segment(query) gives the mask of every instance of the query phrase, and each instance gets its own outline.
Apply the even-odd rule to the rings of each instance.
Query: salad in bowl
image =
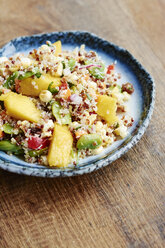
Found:
[[[123,139],[127,136],[134,121],[128,112],[126,103],[133,97],[134,88],[130,82],[118,83],[122,75],[116,72],[115,67],[116,61],[110,65],[106,66],[104,62],[95,51],[85,51],[85,44],[71,51],[63,50],[60,39],[54,43],[48,42],[37,49],[34,49],[27,54],[18,53],[9,58],[5,57],[0,57],[0,150],[12,154],[23,157],[26,162],[39,164],[54,167],[73,167],[77,165],[79,160],[93,155],[100,154],[107,147],[111,145],[119,139]]]

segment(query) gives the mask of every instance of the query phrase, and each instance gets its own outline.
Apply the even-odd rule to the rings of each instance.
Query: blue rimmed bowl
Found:
[[[65,31],[63,32],[56,32],[23,37],[20,37],[12,40],[0,49],[0,56],[6,56],[8,57],[18,52],[22,52],[26,53],[33,49],[38,47],[43,44],[48,40],[54,42],[57,40],[61,40],[64,49],[71,50],[80,45],[85,44],[87,50],[93,50],[97,52],[101,58],[105,61],[107,65],[116,60],[117,62],[116,70],[122,74],[121,83],[129,81],[134,85],[135,92],[131,98],[128,108],[130,114],[134,119],[134,125],[130,128],[128,136],[124,139],[116,142],[107,148],[100,154],[96,156],[89,157],[83,160],[74,168],[60,169],[44,167],[40,165],[27,163],[20,159],[14,156],[10,156],[0,150],[0,168],[8,171],[27,175],[45,177],[59,177],[80,175],[94,171],[109,164],[119,158],[138,142],[144,133],[150,121],[154,106],[155,86],[153,81],[150,75],[143,67],[128,51],[109,42],[95,35],[85,31]]]

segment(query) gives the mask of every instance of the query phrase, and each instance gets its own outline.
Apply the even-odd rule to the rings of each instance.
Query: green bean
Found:
[[[39,150],[29,150],[28,152],[30,157],[35,157],[40,156],[44,154],[45,154],[48,149],[47,147]]]
[[[52,112],[57,121],[58,121],[62,124],[70,124],[71,122],[71,117],[70,113],[64,115],[64,117],[61,113],[60,115],[60,111],[62,108],[60,104],[60,102],[59,104],[56,100],[52,105]]]
[[[84,149],[95,149],[99,147],[102,143],[102,139],[100,135],[98,134],[85,134],[87,135],[82,135],[79,139],[77,143],[77,147],[79,150]]]

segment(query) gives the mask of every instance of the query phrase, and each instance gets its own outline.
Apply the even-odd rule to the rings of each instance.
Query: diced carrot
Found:
[[[89,78],[89,74],[86,74],[84,78],[87,82]]]
[[[108,66],[107,70],[107,74],[111,74],[111,70],[112,72],[115,68],[115,66],[116,65],[112,64]]]
[[[67,89],[65,95],[64,93],[62,97],[65,99],[68,99],[71,95],[71,93],[70,89]]]

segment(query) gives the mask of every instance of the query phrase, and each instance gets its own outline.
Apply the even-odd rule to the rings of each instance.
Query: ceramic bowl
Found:
[[[8,171],[27,175],[45,177],[61,177],[79,175],[91,172],[108,165],[123,155],[140,140],[148,125],[153,111],[155,90],[154,82],[148,72],[143,67],[127,50],[122,48],[91,33],[84,31],[67,31],[63,32],[56,32],[16,38],[17,39],[12,40],[0,49],[0,56],[10,56],[17,52],[28,52],[34,48],[36,48],[43,44],[49,39],[52,43],[60,39],[64,49],[72,49],[85,43],[87,50],[95,50],[99,55],[105,61],[107,65],[111,63],[115,60],[117,61],[116,69],[121,72],[122,76],[121,82],[125,82],[128,81],[134,84],[135,92],[130,103],[129,110],[134,119],[134,124],[129,131],[129,135],[124,139],[116,142],[107,148],[100,154],[96,156],[89,157],[83,160],[74,168],[60,169],[44,167],[40,165],[27,163],[20,159],[14,156],[10,156],[0,150],[0,168]]]

